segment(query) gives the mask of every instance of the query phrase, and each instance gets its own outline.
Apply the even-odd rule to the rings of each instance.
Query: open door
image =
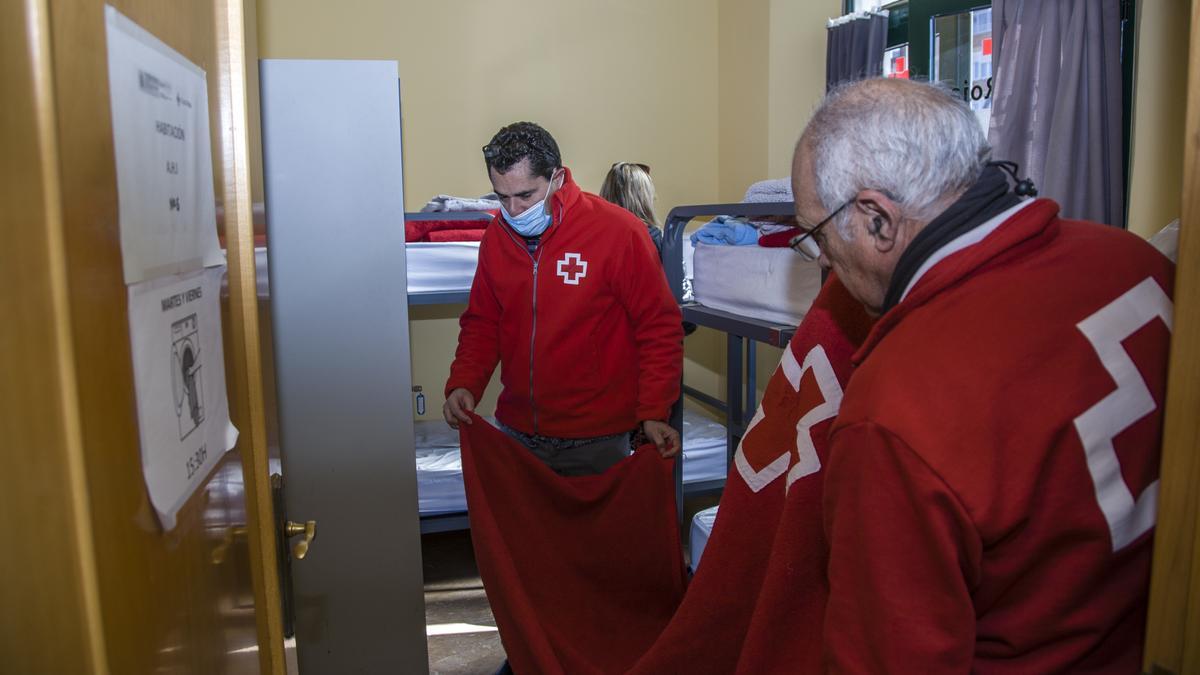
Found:
[[[1146,673],[1200,673],[1200,548],[1200,195],[1197,190],[1200,186],[1200,4],[1192,2],[1185,132],[1183,140],[1183,201],[1174,296],[1175,312],[1168,380],[1161,477],[1144,667]]]
[[[0,4],[4,112],[0,114],[4,246],[0,246],[0,345],[5,471],[0,507],[5,543],[0,565],[6,581],[0,585],[0,655],[5,673],[284,673],[283,642],[263,417],[251,224],[241,0],[111,0],[117,11],[205,71],[215,195],[227,248],[229,294],[221,306],[224,366],[231,420],[241,433],[233,450],[224,454],[177,511],[175,527],[166,532],[155,517],[142,469],[128,301],[123,266],[103,0],[19,0]]]

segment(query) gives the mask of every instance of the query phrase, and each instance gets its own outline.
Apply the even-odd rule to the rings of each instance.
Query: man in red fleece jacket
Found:
[[[630,453],[630,432],[641,431],[667,457],[679,451],[679,435],[667,422],[671,406],[678,398],[682,369],[682,318],[644,225],[628,211],[581,190],[562,163],[557,143],[548,132],[534,123],[520,122],[502,128],[483,150],[490,179],[503,211],[485,231],[467,310],[460,319],[459,343],[446,388],[445,418],[452,428],[467,422],[499,362],[502,387],[495,414],[502,428],[561,475],[599,474]]]
[[[830,436],[823,514],[829,549],[829,596],[823,628],[825,665],[836,672],[1022,673],[1139,671],[1148,592],[1174,276],[1172,264],[1141,238],[1116,228],[1060,218],[1054,201],[1020,199],[1034,191],[1030,181],[1018,181],[1015,194],[1001,168],[1016,176],[1016,166],[990,163],[990,148],[969,108],[949,92],[927,84],[879,79],[854,84],[831,94],[817,110],[797,146],[792,174],[797,216],[819,249],[819,259],[878,320],[852,360],[855,365]]]

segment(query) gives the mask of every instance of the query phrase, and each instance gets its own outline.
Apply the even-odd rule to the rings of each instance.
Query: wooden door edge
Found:
[[[1200,35],[1200,3],[1194,3],[1190,16],[1188,98],[1183,148],[1184,155],[1181,226],[1174,292],[1174,322],[1167,388],[1158,511],[1143,669],[1150,673],[1156,666],[1174,672],[1196,672],[1200,667],[1200,655],[1187,638],[1200,627],[1200,536],[1196,523],[1200,504],[1197,488],[1200,483],[1200,417],[1200,278],[1200,199],[1195,188],[1200,186]]]
[[[224,207],[230,301],[230,329],[233,335],[234,386],[241,388],[238,398],[245,402],[240,452],[245,483],[249,554],[255,603],[261,673],[284,675],[285,671],[280,585],[278,576],[273,503],[270,482],[262,378],[253,233],[248,139],[246,65],[243,7],[242,0],[215,0],[221,124],[230,131],[224,144],[225,183],[222,196]]]
[[[62,424],[63,455],[72,525],[70,533],[78,576],[75,580],[83,616],[79,617],[87,643],[84,647],[92,674],[105,675],[109,672],[101,606],[100,591],[76,377],[67,276],[61,180],[52,48],[48,0],[23,0],[24,31],[30,58],[33,101],[39,159],[37,167],[43,187],[44,226],[46,234],[46,276],[49,282],[51,297],[49,312],[53,315],[54,333],[52,350],[55,354],[59,413]]]

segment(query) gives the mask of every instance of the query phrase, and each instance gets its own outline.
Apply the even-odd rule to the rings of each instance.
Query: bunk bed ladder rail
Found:
[[[690,396],[725,413],[727,430],[726,449],[727,466],[731,464],[748,419],[756,409],[757,377],[756,342],[785,348],[796,328],[729,313],[684,301],[684,231],[689,222],[699,217],[723,215],[739,217],[794,216],[794,202],[772,202],[768,203],[735,203],[680,206],[669,211],[664,228],[662,259],[668,283],[676,300],[681,306],[684,320],[727,333],[727,388],[725,401],[685,385],[681,385],[681,396],[672,409],[671,425],[682,432],[683,395]],[[674,473],[678,520],[684,525],[684,499],[687,493],[683,486],[682,461],[676,461]],[[697,492],[713,491],[714,485],[698,486]]]

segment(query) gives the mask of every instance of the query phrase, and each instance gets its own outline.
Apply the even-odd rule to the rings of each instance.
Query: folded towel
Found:
[[[718,216],[691,235],[692,244],[701,243],[720,245],[756,245],[759,235],[758,230],[746,221],[728,216]]]
[[[796,229],[795,218],[788,218],[782,221],[776,220],[758,220],[752,221],[752,224],[759,229],[761,237],[780,232]]]
[[[758,241],[758,245],[764,247],[777,247],[781,248],[790,246],[791,239],[804,233],[804,230],[798,227],[791,227],[780,231],[768,234],[764,234]]]
[[[749,187],[742,202],[749,203],[789,202],[793,200],[790,177],[756,182]]]
[[[427,236],[427,241],[432,242],[475,242],[482,241],[486,229],[461,229],[459,230],[442,230],[429,232]]]
[[[498,210],[501,206],[494,193],[478,198],[457,197],[448,195],[438,195],[429,201],[420,211],[424,212],[446,212],[469,211],[489,211]]]

